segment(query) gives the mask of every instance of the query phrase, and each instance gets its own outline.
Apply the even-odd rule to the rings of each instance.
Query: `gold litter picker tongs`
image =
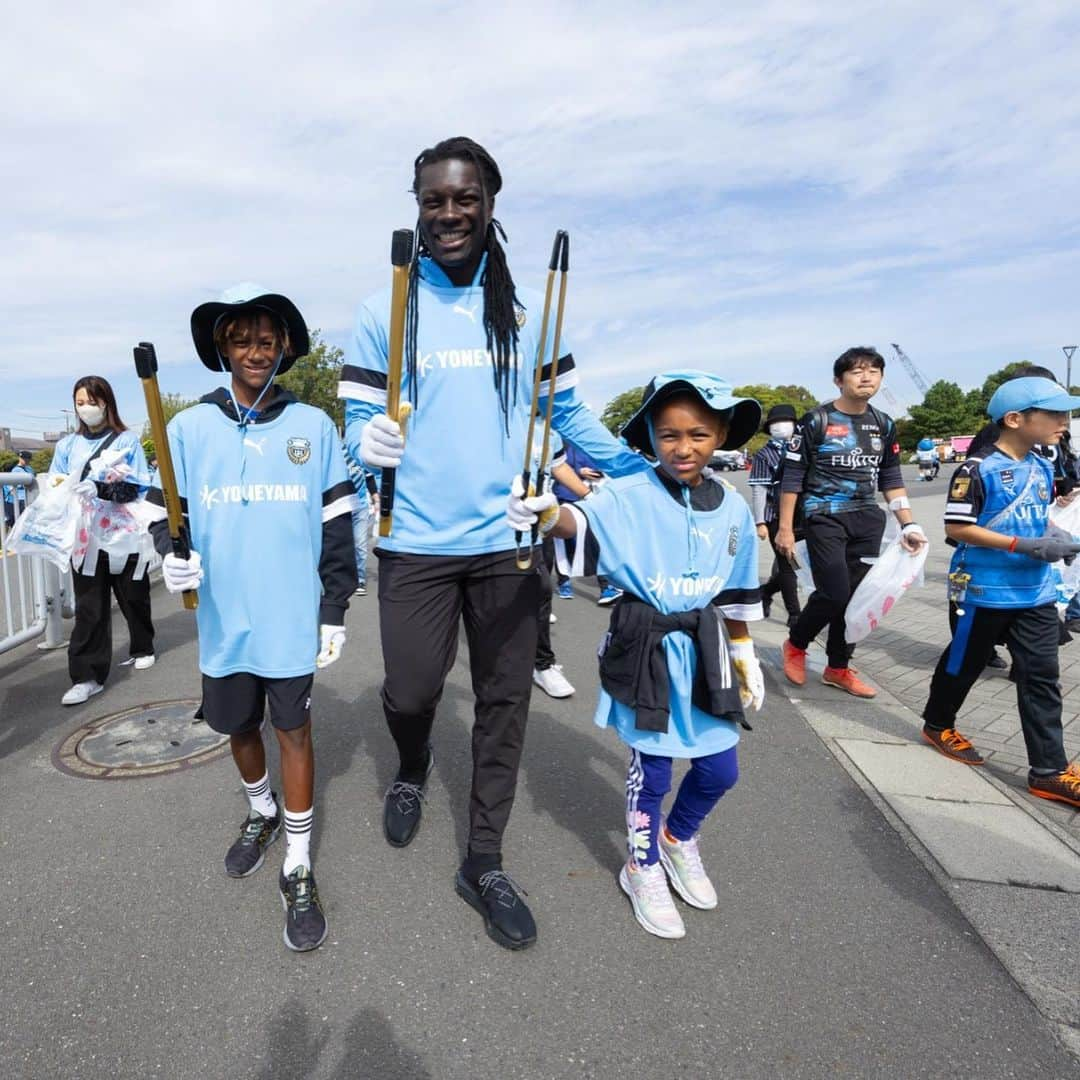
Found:
[[[555,237],[549,267],[535,368],[522,475],[522,486],[525,496],[542,492],[549,461],[551,428],[558,370],[560,341],[566,298],[569,250],[569,236],[565,230],[557,230]],[[555,275],[559,271],[559,288],[555,324],[552,341],[549,379],[540,458],[537,464],[534,484],[532,478],[533,448],[535,434],[535,423],[539,408],[546,345]],[[530,570],[533,560],[533,550],[538,538],[539,522],[532,526],[528,545],[523,544],[524,533],[515,531],[516,553],[516,565],[519,570]]]

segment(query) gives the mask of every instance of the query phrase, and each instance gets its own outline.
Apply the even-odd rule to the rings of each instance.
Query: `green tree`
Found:
[[[645,387],[641,386],[623,391],[608,402],[601,414],[600,419],[612,434],[617,435],[622,428],[640,406],[642,397]]]
[[[51,464],[55,451],[55,447],[47,447],[35,452],[30,462],[30,466],[36,475],[47,473]]]
[[[161,394],[162,410],[166,426],[175,415],[197,403],[195,399],[188,399],[179,394],[171,393]],[[154,442],[148,419],[144,424],[140,436],[140,440],[146,453],[150,454],[154,452]]]
[[[13,470],[14,466],[18,463],[19,459],[17,455],[9,451],[0,452],[0,472],[9,472]]]
[[[739,397],[748,397],[756,399],[762,407],[762,420],[773,406],[784,404],[793,406],[798,418],[819,404],[819,399],[803,385],[785,384],[773,387],[767,384],[750,384],[734,388],[735,395]],[[767,440],[767,435],[759,431],[745,446],[745,453],[754,454]]]
[[[984,420],[972,407],[970,396],[965,394],[956,383],[940,379],[929,388],[921,405],[913,406],[909,409],[911,420],[910,432],[916,441],[924,437],[945,438],[955,435],[974,434],[982,425]]]
[[[338,396],[338,385],[344,355],[342,350],[321,340],[317,329],[311,332],[311,349],[307,355],[299,358],[288,372],[277,380],[280,385],[295,394],[300,401],[321,409],[329,415],[340,430],[344,427],[344,403]]]

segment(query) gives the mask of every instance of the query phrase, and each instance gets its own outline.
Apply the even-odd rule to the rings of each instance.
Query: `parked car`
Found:
[[[714,453],[711,462],[711,468],[720,471],[737,471],[745,469],[748,463],[748,457],[740,450],[719,450]]]

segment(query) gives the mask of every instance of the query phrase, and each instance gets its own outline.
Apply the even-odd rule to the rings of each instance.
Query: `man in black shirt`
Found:
[[[817,634],[828,625],[827,664],[821,681],[859,697],[874,697],[877,691],[859,680],[850,667],[844,616],[849,599],[869,567],[862,559],[878,557],[886,517],[877,502],[877,492],[883,492],[901,527],[901,543],[912,552],[928,541],[922,529],[913,521],[901,473],[894,420],[869,405],[882,383],[885,361],[872,347],[858,346],[845,351],[834,363],[834,381],[840,391],[839,397],[806,413],[787,446],[775,547],[782,556],[793,557],[795,542],[793,528],[797,505],[801,498],[807,547],[815,588],[783,647],[784,675],[797,686],[805,683],[806,649]]]

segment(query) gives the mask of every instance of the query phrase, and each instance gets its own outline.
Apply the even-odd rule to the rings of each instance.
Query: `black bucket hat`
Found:
[[[793,406],[785,404],[779,404],[771,407],[762,425],[761,431],[767,433],[769,426],[773,423],[781,421],[786,421],[797,422],[798,418],[795,408]]]
[[[620,431],[629,445],[655,457],[648,420],[649,414],[665,400],[679,393],[692,393],[700,397],[707,407],[717,412],[732,411],[727,437],[720,449],[736,449],[744,445],[757,431],[761,416],[761,406],[755,399],[734,397],[729,383],[719,376],[704,371],[686,370],[660,374],[650,381],[643,394],[641,406]]]
[[[288,329],[292,353],[282,358],[276,374],[281,375],[288,371],[298,357],[306,355],[310,350],[310,338],[302,315],[293,302],[283,295],[268,292],[260,286],[248,282],[226,289],[219,300],[202,303],[191,314],[191,331],[196,351],[206,367],[214,371],[229,371],[228,363],[220,354],[214,341],[214,331],[222,316],[248,308],[263,309],[280,319]]]

